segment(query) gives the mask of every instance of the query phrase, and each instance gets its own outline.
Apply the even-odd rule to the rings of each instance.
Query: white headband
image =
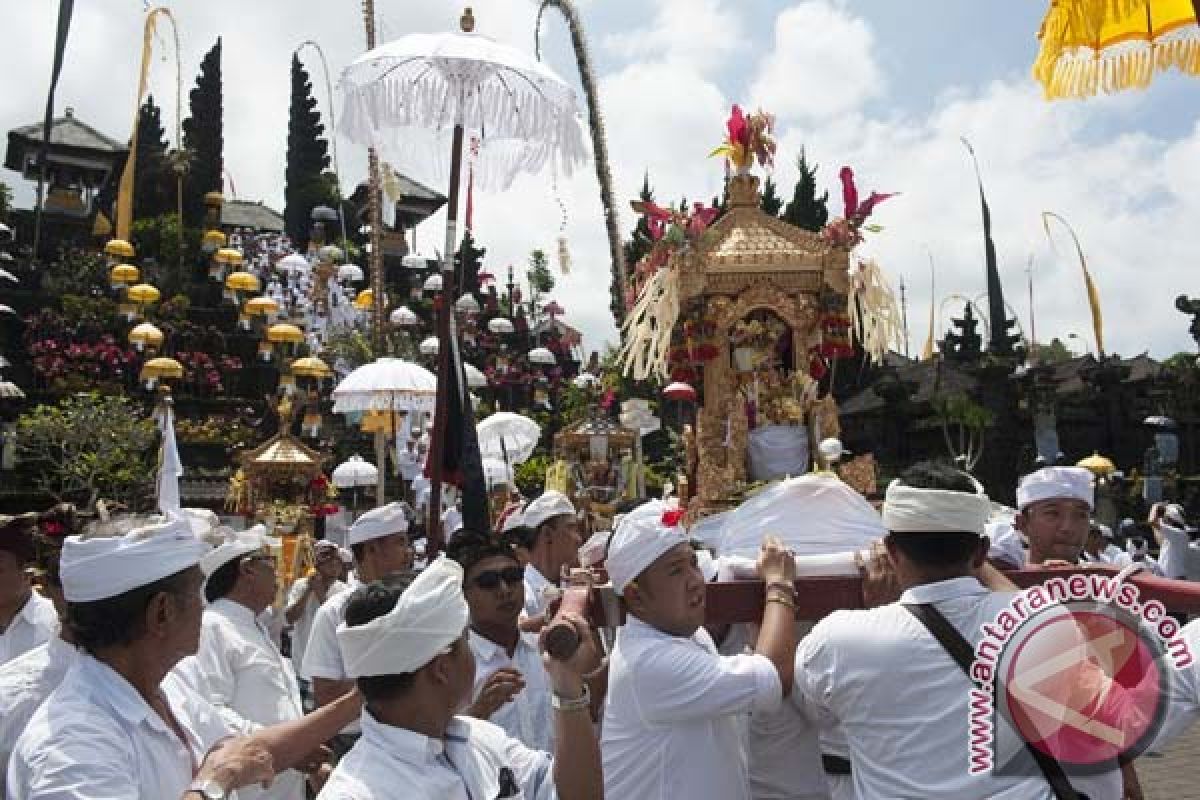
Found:
[[[613,590],[619,595],[623,594],[624,589],[657,559],[677,545],[687,543],[689,539],[680,524],[678,508],[667,505],[658,500],[651,500],[627,514],[609,539],[606,566]]]
[[[194,535],[186,519],[169,513],[163,522],[146,525],[119,536],[99,538],[67,537],[62,551],[60,569],[65,599],[73,603],[89,603],[113,597],[162,579],[200,563],[209,546]]]
[[[894,533],[917,533],[922,532],[945,533],[969,533],[984,535],[991,508],[990,501],[980,484],[972,478],[976,491],[974,495],[958,491],[919,488],[906,485],[899,480],[893,480],[886,492],[882,515],[884,527]]]
[[[336,635],[346,666],[346,673],[352,678],[410,673],[423,667],[463,635],[468,621],[468,607],[462,590],[463,570],[459,564],[442,556],[422,572],[400,596],[391,611],[362,625],[350,626],[343,622],[338,626]]]

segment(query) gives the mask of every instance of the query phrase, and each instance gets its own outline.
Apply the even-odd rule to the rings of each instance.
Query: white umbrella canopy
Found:
[[[349,459],[334,469],[331,475],[331,479],[334,485],[339,488],[354,488],[373,485],[377,482],[378,476],[377,468],[357,455],[352,455]]]
[[[431,275],[424,281],[423,288],[426,291],[440,291],[443,286],[443,279],[441,275],[436,273]]]
[[[344,282],[361,282],[364,278],[364,271],[360,266],[353,264],[342,264],[338,270],[338,280]]]
[[[390,322],[394,325],[399,326],[411,326],[418,323],[419,319],[415,312],[405,306],[401,306],[392,311],[389,317]]]
[[[469,388],[484,388],[489,384],[486,375],[476,367],[468,362],[463,364],[466,375],[467,383]]]
[[[436,336],[430,336],[420,342],[418,349],[421,354],[429,356],[435,355],[439,353],[440,346],[440,342]]]
[[[25,393],[15,384],[9,381],[0,381],[0,399],[22,399],[26,397]]]
[[[513,486],[512,470],[503,460],[492,458],[485,458],[481,460],[486,485],[489,490],[499,486]]]
[[[345,413],[375,411],[433,411],[436,388],[436,379],[433,373],[417,364],[396,358],[382,358],[356,369],[340,382],[333,392],[335,413]]]
[[[374,147],[401,172],[437,179],[448,178],[453,130],[457,124],[479,141],[479,154],[473,171],[477,189],[499,191],[508,188],[520,172],[536,173],[553,161],[559,174],[568,175],[587,159],[575,90],[542,63],[519,50],[476,33],[410,34],[365,53],[344,69],[339,84],[344,100],[339,126],[342,133],[358,144]]]
[[[544,347],[538,347],[533,349],[528,353],[528,357],[531,363],[542,365],[554,365],[556,361],[555,357],[550,350]]]
[[[497,317],[490,320],[487,325],[488,329],[493,333],[500,334],[510,334],[514,332],[515,328],[511,320],[503,317]]]
[[[581,373],[572,380],[572,383],[576,388],[583,389],[593,388],[601,385],[601,380],[596,376],[587,372]]]
[[[297,253],[292,253],[279,260],[276,264],[276,270],[284,272],[301,272],[308,271],[310,267],[308,260],[303,256]]]
[[[510,464],[522,463],[530,458],[540,439],[541,430],[537,423],[526,417],[510,412],[498,412],[477,423],[477,436],[482,457],[506,460]]]

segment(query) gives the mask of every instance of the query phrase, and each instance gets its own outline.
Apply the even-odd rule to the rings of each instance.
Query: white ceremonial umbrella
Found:
[[[545,365],[554,365],[556,361],[555,357],[551,351],[544,347],[537,347],[528,352],[528,357],[530,362],[534,364]]]
[[[351,140],[376,149],[402,173],[449,178],[446,231],[441,267],[446,298],[454,297],[453,253],[458,249],[458,212],[464,137],[468,133],[478,154],[472,161],[472,173],[475,189],[499,191],[508,188],[519,173],[536,173],[552,163],[556,175],[568,176],[587,158],[575,91],[549,68],[526,53],[473,32],[475,20],[468,9],[461,21],[462,33],[410,34],[363,54],[343,71],[340,82],[344,100],[340,131]],[[445,424],[453,376],[461,367],[454,316],[447,301],[439,313],[437,334],[448,345],[440,352],[439,375],[441,379],[431,450],[430,544],[432,553],[440,546],[440,502]],[[468,520],[468,524],[485,524],[479,520]]]
[[[355,454],[332,471],[331,476],[332,483],[340,489],[351,489],[353,498],[352,505],[356,507],[358,503],[358,490],[362,487],[377,484],[379,470],[372,464]]]
[[[308,260],[303,256],[297,253],[292,253],[279,260],[276,264],[276,270],[286,272],[299,272],[308,271],[310,267]]]
[[[390,313],[389,320],[393,325],[405,327],[415,325],[420,321],[415,312],[405,306],[401,306]]]
[[[480,304],[472,294],[466,293],[461,296],[455,303],[455,307],[458,311],[469,314],[477,314],[481,309]]]
[[[541,437],[541,430],[537,423],[527,417],[511,412],[497,412],[478,423],[476,427],[481,454],[484,458],[497,458],[509,464],[519,464],[531,457]]]
[[[347,413],[377,411],[408,412],[411,417],[419,412],[430,412],[434,409],[437,383],[436,378],[432,373],[419,365],[401,359],[382,358],[356,369],[344,378],[333,391],[334,413]],[[386,433],[380,430],[375,433],[376,461],[379,465],[385,463]],[[385,469],[378,469],[376,503],[382,506],[384,499]]]
[[[489,384],[486,375],[476,367],[468,362],[463,364],[466,375],[468,388],[484,388]]]
[[[430,336],[420,342],[418,348],[420,353],[427,356],[438,355],[440,348],[440,342],[436,336]]]
[[[443,287],[443,277],[439,274],[433,274],[424,281],[423,287],[425,291],[440,291]]]
[[[493,458],[484,458],[482,464],[485,481],[488,489],[493,489],[499,486],[513,486],[512,469],[501,460]]]
[[[492,333],[501,334],[510,334],[514,332],[515,328],[511,320],[503,317],[498,317],[491,319],[488,323],[488,328]]]
[[[360,266],[348,263],[340,266],[338,270],[338,281],[351,283],[360,282],[364,279],[364,271]]]
[[[0,381],[0,399],[24,399],[26,396],[22,389],[15,384],[9,381]]]
[[[586,389],[593,388],[601,384],[600,378],[588,372],[581,373],[572,380],[572,384],[577,388],[582,389]]]

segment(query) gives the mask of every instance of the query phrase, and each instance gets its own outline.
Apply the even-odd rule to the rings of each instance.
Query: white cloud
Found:
[[[800,3],[780,13],[775,22],[773,49],[762,59],[749,91],[753,107],[761,106],[786,119],[828,119],[857,108],[883,90],[883,75],[873,59],[874,35],[864,20],[854,17],[842,6],[829,0],[812,0]]]
[[[647,0],[645,6],[657,6],[653,20],[647,25],[607,36],[603,40],[603,46],[611,53],[628,61],[645,60],[668,62],[701,72],[710,73],[720,69],[729,57],[745,49],[743,26],[734,6],[730,6],[719,0]]]

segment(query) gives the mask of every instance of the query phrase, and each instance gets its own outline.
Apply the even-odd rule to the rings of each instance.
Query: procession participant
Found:
[[[70,633],[60,626],[60,632],[47,642],[0,666],[0,800],[6,797],[3,778],[14,746],[34,712],[60,683],[75,659],[76,649],[69,641]],[[39,533],[35,535],[35,568],[40,573],[43,592],[53,603],[60,620],[65,614],[65,606],[59,574],[59,554],[62,542],[58,539]]]
[[[627,615],[610,657],[608,699],[604,715],[602,742],[606,796],[652,800],[677,796],[744,800],[750,797],[736,716],[750,712],[767,712],[777,709],[791,687],[795,637],[794,558],[771,536],[764,541],[757,567],[766,587],[766,606],[754,654],[721,657],[704,627],[706,586],[694,552],[679,524],[683,512],[653,500],[628,513],[611,538],[606,564],[614,592],[621,596]]]
[[[1158,563],[1166,578],[1184,580],[1196,580],[1200,575],[1192,564],[1197,557],[1196,551],[1200,549],[1200,543],[1193,540],[1196,529],[1188,525],[1183,508],[1177,504],[1156,503],[1152,507],[1147,520],[1160,547]]]
[[[1090,516],[1094,506],[1093,476],[1088,470],[1080,467],[1046,467],[1022,477],[1017,489],[1018,513],[1013,524],[1027,537],[1029,548],[1025,563],[1031,565],[1055,563],[1075,564],[1079,562],[1090,526]]]
[[[174,671],[197,693],[208,700],[231,729],[244,730],[299,719],[304,714],[293,670],[257,618],[277,593],[276,563],[262,524],[235,534],[203,557],[200,567],[207,577],[203,590],[208,604],[203,613],[198,653],[182,660]],[[269,788],[247,787],[238,792],[241,799],[258,798],[265,800],[304,800],[305,775],[292,769],[280,773]]]
[[[341,562],[340,579],[348,587],[354,574],[354,561],[352,551],[346,547],[339,547],[338,552]]]
[[[411,569],[414,554],[408,536],[408,520],[400,503],[393,503],[366,512],[354,522],[347,534],[347,541],[354,556],[355,572],[350,578],[347,589],[328,598],[316,613],[305,653],[303,670],[312,682],[316,705],[322,706],[353,690],[353,681],[347,672],[336,634],[337,626],[341,623],[344,609],[354,589],[398,571]],[[335,751],[344,751],[350,743],[348,739],[342,738],[335,742]],[[343,733],[350,738],[357,734],[357,722],[352,722]]]
[[[596,656],[585,621],[571,618],[583,643],[570,661],[544,660],[554,700],[554,755],[532,750],[489,722],[455,714],[470,698],[476,668],[466,632],[470,610],[463,594],[463,570],[444,556],[414,578],[401,578],[397,587],[374,584],[354,592],[338,632],[349,674],[355,676],[366,703],[362,716],[363,737],[337,767],[318,798],[322,800],[382,800],[396,796],[400,786],[404,797],[416,800],[466,800],[470,798],[524,797],[533,800],[550,800],[556,797],[591,800],[603,797],[600,759],[582,674]]]
[[[296,579],[289,590],[284,619],[292,626],[291,641],[291,663],[298,676],[303,699],[311,706],[311,686],[307,674],[303,672],[303,662],[315,615],[322,604],[330,597],[345,589],[347,585],[341,580],[342,568],[338,544],[322,538],[314,543],[314,566],[312,574]]]
[[[35,557],[33,522],[25,517],[10,517],[0,527],[0,666],[53,639],[58,632],[59,620],[52,601],[35,591],[28,570]]]
[[[909,469],[887,488],[882,514],[888,532],[883,543],[902,592],[899,601],[867,610],[837,611],[818,623],[799,645],[795,657],[795,688],[791,701],[811,720],[838,727],[846,737],[854,787],[859,798],[910,797],[968,800],[972,798],[1050,798],[1056,795],[1030,758],[1025,776],[971,775],[968,770],[970,680],[923,619],[940,616],[972,651],[983,630],[1012,600],[1013,585],[986,562],[989,542],[984,534],[991,504],[976,480],[958,470],[934,464],[919,464]],[[1097,776],[1072,777],[1068,780],[1093,800],[1116,800],[1121,797],[1120,773],[1114,770]]]
[[[468,641],[476,664],[472,701],[465,713],[475,718],[489,720],[529,748],[550,752],[553,748],[553,720],[549,679],[543,666],[536,635],[519,630],[518,622],[523,606],[523,570],[510,546],[486,534],[463,532],[448,545],[447,555],[464,570],[463,589],[469,609]]]
[[[545,590],[558,586],[563,568],[577,565],[577,551],[582,542],[576,510],[565,494],[555,490],[549,490],[529,502],[521,513],[524,527],[529,531],[523,538],[523,544],[529,552],[529,562],[525,569],[525,612],[527,617],[535,619],[543,616],[549,603]]]
[[[1131,556],[1114,543],[1114,534],[1109,526],[1095,522],[1091,522],[1081,561],[1088,563],[1106,564],[1123,567],[1133,562]]]
[[[8,800],[90,800],[100,797],[143,798],[147,800],[216,800],[236,788],[272,779],[275,770],[297,765],[358,711],[355,696],[301,720],[264,728],[247,737],[228,738],[233,732],[212,707],[170,672],[181,659],[196,652],[201,629],[203,573],[198,565],[208,546],[196,538],[182,518],[169,514],[165,521],[113,536],[68,537],[63,547],[60,570],[66,604],[65,623],[80,652],[61,683],[34,714],[15,747],[7,774]]]

